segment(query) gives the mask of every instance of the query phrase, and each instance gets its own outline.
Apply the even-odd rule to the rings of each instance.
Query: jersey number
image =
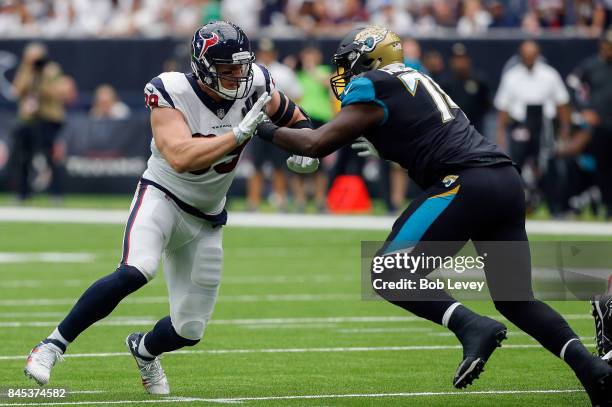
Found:
[[[413,97],[416,93],[419,83],[422,84],[436,105],[441,114],[442,122],[444,123],[455,118],[451,110],[460,108],[440,87],[440,86],[427,76],[419,72],[410,70],[397,76],[404,84]]]
[[[158,104],[159,100],[158,95],[154,94],[150,94],[150,95],[145,93],[145,106],[149,108],[158,107]]]
[[[238,163],[241,154],[247,143],[243,143],[242,145],[229,152],[226,156],[234,156],[228,161],[222,162],[216,165],[212,166],[213,170],[219,174],[225,174],[231,172],[235,168]],[[192,174],[197,175],[201,175],[209,171],[211,167],[208,167],[203,169],[191,172]],[[204,135],[197,133],[192,135],[193,138],[197,138],[202,137],[206,138],[215,137],[215,135],[211,134]]]

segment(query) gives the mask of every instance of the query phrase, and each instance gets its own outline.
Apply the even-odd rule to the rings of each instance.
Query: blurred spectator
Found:
[[[334,33],[334,23],[328,11],[325,0],[301,0],[301,3],[292,7],[288,7],[288,19],[290,23],[308,35],[313,35],[317,34],[321,35]]]
[[[269,164],[272,170],[272,197],[271,202],[279,209],[283,211],[287,210],[287,188],[286,161],[288,154],[274,145],[255,137],[250,143],[254,169],[254,173],[249,179],[247,185],[247,200],[249,209],[254,211],[259,209],[264,188],[264,165]],[[298,104],[302,96],[302,89],[294,72],[288,67],[278,61],[278,55],[271,39],[264,38],[259,41],[256,57],[257,62],[265,66],[269,71],[278,90],[283,92],[292,100]]]
[[[520,20],[512,13],[507,10],[504,3],[499,0],[493,0],[488,3],[488,10],[491,16],[491,22],[489,26],[491,28],[503,28],[520,27]]]
[[[0,36],[9,36],[18,35],[25,31],[25,27],[32,23],[32,19],[25,5],[20,0],[10,0],[6,1],[0,2]]]
[[[586,60],[578,66],[574,72],[568,79],[570,86],[578,91],[578,102],[582,117],[591,130],[592,136],[593,151],[596,162],[596,179],[601,191],[603,203],[606,207],[606,216],[612,219],[612,158],[612,29],[605,33],[600,44],[599,54]]]
[[[280,19],[281,20],[286,20],[284,13],[287,6],[288,0],[262,0],[262,6],[260,11],[260,15],[259,19],[262,26],[267,26],[271,25]]]
[[[17,70],[13,83],[14,91],[18,99],[19,109],[18,116],[19,122],[14,132],[16,156],[19,169],[19,179],[18,196],[21,201],[28,198],[30,194],[30,178],[33,158],[36,152],[40,151],[45,157],[49,172],[50,180],[50,192],[56,198],[60,198],[61,190],[59,168],[62,159],[61,155],[54,151],[58,134],[64,122],[64,100],[66,93],[66,83],[63,79],[61,68],[58,64],[49,60],[46,47],[40,43],[30,43],[25,47],[22,61]]]
[[[463,14],[459,20],[457,26],[457,30],[460,35],[466,35],[464,36],[485,33],[492,21],[491,15],[487,11],[483,9],[479,0],[466,0],[463,4]]]
[[[221,3],[221,15],[224,20],[235,22],[237,24],[244,30],[247,35],[252,36],[256,35],[259,27],[259,15],[262,5],[260,0],[223,0]]]
[[[429,76],[437,82],[441,81],[445,68],[445,63],[441,53],[435,50],[430,50],[424,53],[423,60],[423,65],[427,72]]]
[[[314,45],[308,45],[300,52],[300,60],[301,66],[297,74],[299,82],[303,90],[303,96],[301,102],[301,106],[310,117],[315,127],[318,128],[330,120],[333,116],[332,103],[330,95],[329,80],[331,73],[330,67],[322,64],[322,54],[318,47]],[[327,175],[322,171],[317,171],[314,175],[314,193],[315,203],[319,211],[325,211],[325,200],[327,189]],[[306,200],[306,195],[303,176],[295,175],[293,178],[294,196],[297,208],[301,210],[305,208]]]
[[[565,183],[558,186],[561,193],[561,197],[566,201],[573,212],[578,214],[585,208],[590,207],[593,213],[597,213],[598,206],[601,200],[600,190],[596,187],[595,167],[596,167],[590,133],[586,124],[579,113],[576,112],[572,114],[572,128],[569,139],[562,142],[557,143],[556,148],[557,161],[563,163],[567,171],[567,175],[565,178]]]
[[[551,29],[561,29],[565,24],[566,17],[565,14],[565,7],[564,0],[530,0],[530,7],[532,11],[537,17],[539,26]]]
[[[522,174],[527,187],[529,203],[533,206],[537,205],[536,190],[540,187],[544,190],[550,212],[556,216],[563,210],[562,203],[555,200],[550,184],[540,185],[541,177],[546,173],[549,179],[556,169],[550,162],[554,157],[554,132],[552,121],[556,116],[560,124],[559,136],[561,140],[568,140],[570,127],[569,95],[559,74],[554,68],[539,60],[540,51],[538,45],[532,41],[524,41],[520,47],[521,63],[510,68],[503,73],[494,103],[498,110],[497,139],[499,146],[509,151],[511,157],[520,168],[527,168]],[[507,148],[507,133],[509,144]]]
[[[130,114],[130,108],[118,98],[116,91],[111,85],[104,84],[97,87],[94,94],[94,99],[92,107],[90,111],[90,117],[97,119],[111,119],[116,120],[128,118]]]
[[[574,0],[574,9],[575,25],[578,31],[583,32],[581,33],[589,34],[596,30],[594,27],[595,14],[596,3],[592,0]]]
[[[409,38],[404,40],[402,44],[402,48],[404,56],[404,64],[409,67],[413,69],[417,70],[421,72],[427,73],[421,62],[421,49],[419,44],[415,39]]]
[[[449,65],[451,75],[447,80],[440,83],[443,89],[460,107],[467,116],[470,121],[479,132],[483,133],[483,121],[486,114],[491,106],[491,99],[489,86],[485,78],[480,74],[473,71],[471,59],[464,45],[460,43],[457,43],[452,46],[452,54]]]
[[[455,27],[457,22],[457,18],[458,0],[432,0],[431,4],[434,18],[437,26],[445,28],[451,28]]]
[[[426,4],[417,9],[416,16],[415,30],[418,34],[423,35],[433,34],[436,30],[437,26],[436,20],[434,16],[432,7],[428,4]]]
[[[606,30],[612,26],[612,0],[594,0],[595,4],[596,4],[594,13],[592,26],[593,28],[593,35],[599,35],[605,30]]]
[[[359,24],[370,23],[368,13],[362,0],[345,0],[342,2],[327,2],[328,6],[332,4],[340,4],[342,5],[334,19],[334,23],[338,31],[347,31],[353,28],[355,24]]]
[[[0,34],[10,36],[79,37],[99,37],[130,36],[161,37],[192,32],[196,25],[219,19],[229,20],[241,26],[247,33],[254,34],[264,32],[278,36],[295,36],[303,33],[312,36],[337,36],[356,25],[368,23],[383,25],[402,35],[416,34],[429,35],[444,33],[448,30],[456,30],[462,35],[482,34],[488,28],[522,27],[524,31],[537,34],[545,30],[557,30],[572,22],[579,31],[598,36],[610,24],[612,13],[612,0],[340,0],[336,1],[324,0],[176,0],[172,2],[156,0],[5,0],[0,3]]]
[[[530,34],[538,35],[542,32],[541,27],[536,12],[530,11],[524,15],[522,20],[521,25],[522,30]]]
[[[370,20],[371,24],[383,26],[388,28],[401,36],[407,35],[413,31],[413,25],[414,23],[411,15],[402,7],[390,0],[383,0],[381,4],[376,11],[372,13]]]

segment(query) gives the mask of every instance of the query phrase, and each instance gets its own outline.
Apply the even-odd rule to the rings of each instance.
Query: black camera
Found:
[[[42,70],[46,65],[49,62],[47,58],[43,57],[34,61],[33,65],[34,69],[38,71],[42,71]]]

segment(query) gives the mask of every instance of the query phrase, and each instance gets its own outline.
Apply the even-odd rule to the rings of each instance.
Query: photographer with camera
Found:
[[[65,112],[64,107],[64,93],[63,76],[61,68],[58,64],[49,60],[46,47],[41,43],[34,42],[29,44],[25,47],[21,63],[17,70],[13,83],[13,89],[18,100],[18,122],[13,134],[15,150],[15,158],[18,169],[18,198],[22,201],[29,197],[31,188],[32,161],[37,152],[41,152],[45,157],[50,176],[49,191],[55,199],[60,199],[59,165],[63,159],[61,149],[56,146],[56,139],[64,121]]]

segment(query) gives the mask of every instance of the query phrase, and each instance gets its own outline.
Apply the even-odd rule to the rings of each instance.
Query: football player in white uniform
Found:
[[[140,370],[144,387],[150,394],[169,394],[169,385],[158,356],[162,353],[197,344],[202,337],[215,305],[222,269],[222,227],[226,222],[225,201],[242,151],[266,113],[276,125],[300,128],[311,126],[307,115],[282,93],[274,89],[274,82],[265,68],[253,63],[254,59],[248,38],[240,28],[228,22],[219,21],[209,23],[197,30],[191,42],[192,73],[166,72],[152,79],[145,87],[145,103],[151,109],[152,153],[133,199],[123,241],[123,255],[116,271],[100,279],[87,289],[57,328],[30,352],[24,373],[41,385],[48,384],[52,367],[78,335],[94,323],[110,314],[120,301],[155,277],[162,255],[170,305],[170,315],[161,319],[148,333],[131,333],[126,339],[126,343]],[[286,161],[289,168],[297,172],[312,172],[318,168],[318,160],[305,157],[292,156]]]

